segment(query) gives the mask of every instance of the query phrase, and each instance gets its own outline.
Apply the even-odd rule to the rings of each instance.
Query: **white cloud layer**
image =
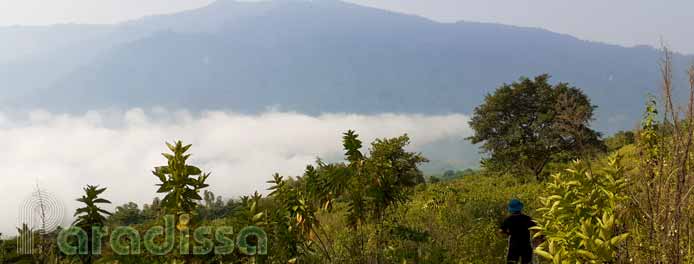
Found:
[[[0,113],[0,136],[3,140],[0,152],[0,174],[4,181],[0,188],[0,206],[4,213],[0,221],[0,232],[11,234],[17,224],[20,204],[33,192],[37,183],[65,205],[65,219],[68,223],[78,203],[73,200],[82,195],[82,187],[87,184],[96,184],[109,188],[103,195],[117,205],[130,201],[149,203],[154,196],[156,179],[150,172],[153,167],[165,164],[165,160],[159,153],[167,151],[164,142],[178,140],[192,144],[190,162],[213,174],[209,179],[210,190],[227,198],[264,190],[271,174],[277,172],[283,175],[297,175],[318,156],[330,159],[338,159],[342,156],[341,134],[349,129],[355,129],[366,143],[376,138],[393,137],[407,132],[412,140],[411,149],[416,150],[430,143],[455,137],[462,138],[470,133],[467,123],[468,117],[461,114],[431,116],[395,114],[363,115],[349,114],[326,114],[314,116],[288,112],[271,112],[255,115],[247,115],[230,112],[207,112],[196,115],[184,111],[171,113],[162,108],[149,111],[133,109],[126,112],[92,111],[82,115],[67,115],[36,111],[21,117],[14,117]]]

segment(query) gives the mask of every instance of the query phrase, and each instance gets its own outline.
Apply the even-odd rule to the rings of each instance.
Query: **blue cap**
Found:
[[[520,200],[516,199],[511,199],[508,205],[508,211],[511,213],[517,213],[521,212],[523,208],[523,204]]]

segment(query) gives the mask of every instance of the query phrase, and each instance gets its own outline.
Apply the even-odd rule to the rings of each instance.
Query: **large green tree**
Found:
[[[114,211],[114,212],[108,220],[112,223],[116,225],[122,225],[127,226],[135,224],[140,224],[145,221],[145,217],[140,209],[139,209],[137,204],[133,202],[129,202],[121,206],[117,206]]]
[[[575,158],[595,150],[604,150],[604,145],[600,139],[600,134],[589,127],[590,123],[593,119],[593,113],[596,107],[590,103],[590,99],[578,88],[562,82],[552,86],[548,81],[551,76],[544,74],[531,79],[525,77],[511,84],[504,84],[493,93],[486,96],[483,104],[475,108],[473,117],[469,123],[475,134],[467,139],[474,143],[482,143],[482,151],[486,155],[482,165],[504,169],[516,168],[528,171],[539,178],[547,164],[553,160]]]

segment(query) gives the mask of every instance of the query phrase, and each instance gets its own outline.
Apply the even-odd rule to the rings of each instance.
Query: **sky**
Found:
[[[694,31],[691,26],[694,15],[694,1],[684,0],[655,1],[649,0],[586,0],[580,1],[546,0],[353,0],[345,1],[405,13],[418,15],[443,22],[468,21],[500,23],[521,26],[538,27],[561,33],[569,34],[583,39],[627,46],[640,45],[658,46],[662,37],[675,51],[694,54]],[[115,23],[153,14],[169,13],[204,6],[215,0],[97,0],[0,0],[0,25],[42,25],[60,23]]]

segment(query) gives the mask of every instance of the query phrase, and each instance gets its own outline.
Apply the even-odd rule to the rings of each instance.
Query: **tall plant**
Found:
[[[375,228],[375,259],[379,264],[384,262],[382,254],[385,247],[384,223],[390,209],[404,203],[409,200],[414,186],[425,181],[417,165],[428,160],[419,153],[409,152],[404,149],[410,142],[407,135],[394,138],[376,139],[371,145],[368,156],[362,153],[362,142],[356,132],[351,130],[343,134],[343,144],[346,162],[328,163],[318,160],[316,166],[308,166],[303,176],[293,180],[276,175],[267,183],[272,183],[270,198],[280,206],[279,210],[273,213],[273,220],[277,225],[276,236],[283,237],[287,245],[286,249],[292,257],[290,261],[298,262],[303,261],[318,252],[325,260],[332,261],[331,257],[335,251],[317,216],[320,211],[331,212],[336,202],[345,206],[345,221],[348,227],[361,234],[363,227],[369,225]],[[360,240],[351,245],[349,249],[354,262],[369,262],[365,255],[367,242],[362,235],[357,235]]]
[[[179,215],[192,213],[201,200],[200,191],[209,186],[205,181],[209,177],[210,173],[203,173],[198,167],[185,164],[190,155],[185,153],[192,145],[183,145],[181,141],[178,141],[173,145],[166,143],[167,146],[172,153],[161,153],[167,160],[167,165],[156,167],[152,173],[162,182],[156,186],[160,186],[156,193],[166,193],[165,197],[161,200],[161,207],[168,213]]]
[[[694,149],[694,64],[687,70],[690,84],[688,105],[683,108],[677,107],[673,87],[672,53],[664,46],[661,67],[662,89],[663,94],[660,114],[655,99],[650,100],[637,138],[638,156],[638,171],[633,178],[635,182],[632,192],[632,208],[629,226],[636,234],[630,246],[630,257],[641,263],[691,263],[694,259],[694,205],[694,199],[692,193],[694,189],[694,165],[692,161]]]
[[[404,203],[409,200],[413,187],[419,183],[423,183],[424,179],[417,165],[429,161],[419,153],[405,151],[405,147],[411,142],[407,134],[394,138],[377,139],[372,143],[368,156],[361,153],[362,143],[355,132],[351,130],[343,135],[343,145],[347,162],[345,165],[322,166],[319,171],[324,171],[325,190],[323,194],[329,199],[325,199],[324,204],[328,207],[331,203],[331,199],[339,199],[347,204],[347,219],[348,226],[356,230],[362,224],[371,223],[377,226],[375,235],[376,259],[377,263],[384,263],[382,252],[385,245],[385,240],[383,232],[383,225],[389,209]]]
[[[278,206],[277,210],[272,212],[275,225],[274,235],[282,240],[284,250],[288,253],[286,261],[290,263],[299,263],[317,254],[316,247],[324,259],[331,261],[331,253],[324,241],[326,239],[320,234],[322,230],[320,223],[316,214],[319,210],[317,200],[311,200],[307,188],[310,184],[308,181],[313,177],[315,171],[312,166],[308,166],[303,178],[300,178],[304,184],[290,182],[286,179],[278,174],[273,175],[273,180],[267,182],[273,185],[267,190],[272,190],[269,195]]]
[[[77,217],[73,224],[76,226],[81,228],[87,232],[88,246],[89,251],[88,254],[82,257],[83,263],[92,263],[94,258],[92,254],[91,246],[93,245],[93,240],[92,231],[100,228],[104,226],[106,222],[106,215],[111,215],[111,213],[99,207],[99,204],[110,204],[110,201],[99,197],[108,188],[99,188],[98,186],[88,185],[84,188],[85,193],[86,194],[76,200],[84,204],[84,207],[76,209],[75,216]]]
[[[161,200],[161,207],[167,213],[175,215],[175,223],[177,228],[181,231],[189,231],[192,224],[190,216],[195,213],[195,210],[201,200],[200,191],[210,185],[205,183],[210,174],[204,173],[197,167],[185,164],[190,155],[185,153],[192,145],[183,145],[182,141],[178,141],[173,144],[165,143],[172,153],[161,153],[167,160],[167,165],[163,166],[155,167],[153,173],[161,182],[156,193],[166,193],[165,197]],[[192,261],[189,244],[188,237],[179,237],[181,240],[179,244],[182,251],[189,251],[185,255],[186,262]]]

